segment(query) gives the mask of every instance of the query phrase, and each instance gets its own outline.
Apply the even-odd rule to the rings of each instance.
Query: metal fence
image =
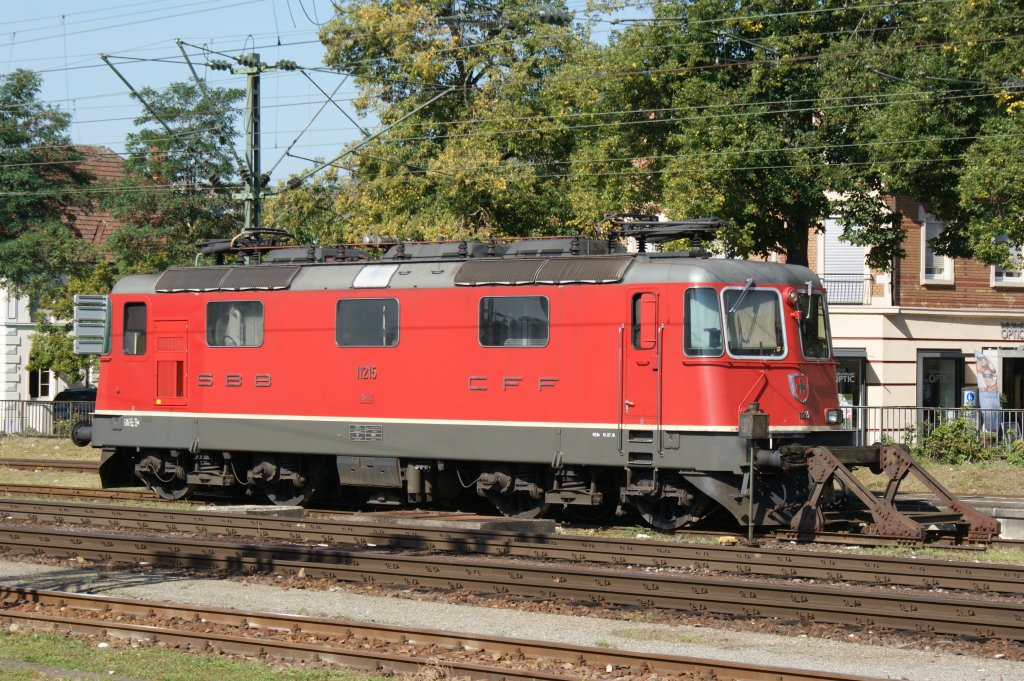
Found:
[[[857,444],[866,445],[878,442],[890,442],[912,445],[921,443],[922,438],[941,424],[956,420],[961,420],[977,433],[978,441],[987,446],[1004,447],[1024,438],[1024,409],[974,409],[907,407],[843,407],[846,424],[854,429],[857,437]]]
[[[95,402],[52,402],[9,400],[0,400],[0,434],[46,437],[68,437],[73,425],[80,421],[91,422]]]

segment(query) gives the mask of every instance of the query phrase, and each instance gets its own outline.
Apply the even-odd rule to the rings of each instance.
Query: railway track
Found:
[[[109,490],[94,488],[72,487],[9,483],[0,485],[0,495],[12,496],[45,497],[68,499],[95,499],[109,501],[113,500],[132,501],[159,501],[155,494],[149,491]]]
[[[331,662],[368,671],[390,673],[414,673],[423,667],[441,665],[454,676],[489,680],[612,678],[612,671],[629,674],[745,680],[818,681],[833,679],[855,681],[867,678],[826,673],[553,643],[325,619],[56,592],[0,587],[0,621],[7,625],[16,621],[21,627],[173,645],[203,651],[311,662]]]
[[[51,502],[15,502],[0,500],[0,517],[16,522],[81,525],[97,529],[136,530],[231,536],[386,549],[462,553],[681,570],[863,583],[917,588],[976,591],[1024,595],[1024,566],[862,556],[768,548],[755,548],[558,535],[532,535],[503,531],[381,525],[347,520],[307,519],[301,520],[161,509],[128,509],[123,507]]]
[[[106,501],[143,501],[161,503],[160,498],[150,491],[143,491],[21,484],[0,484],[0,496],[23,497],[46,497],[73,500],[96,499]],[[757,539],[777,539],[781,541],[798,541],[802,543],[818,543],[861,546],[904,546],[906,541],[882,538],[859,534],[832,532],[817,533],[812,538],[800,537],[784,531],[779,533],[771,531],[756,534]],[[985,550],[986,545],[964,544],[953,538],[939,536],[928,542],[928,547],[961,550]],[[735,528],[731,531],[706,531],[685,529],[677,531],[676,535],[715,538],[731,532],[743,534],[743,528]],[[1010,548],[1024,548],[1024,540],[994,538],[989,545]],[[224,503],[224,497],[210,497],[184,500],[175,503],[194,504]],[[426,511],[415,515],[415,517],[449,519],[454,514],[447,512]],[[406,512],[405,517],[414,517]],[[340,511],[332,510],[334,514]]]
[[[0,459],[0,467],[22,470],[33,470],[40,469],[81,472],[98,472],[99,461],[79,460],[45,460],[23,459]]]
[[[499,561],[438,556],[411,556],[302,546],[245,544],[232,542],[89,532],[0,525],[0,543],[13,553],[89,558],[101,561],[247,573],[301,574],[346,582],[398,587],[405,589],[434,589],[488,593],[502,598],[564,600],[583,605],[632,607],[749,618],[774,618],[950,635],[1024,641],[1024,608],[1018,600],[985,600],[873,589],[836,588],[807,584],[787,584],[675,574],[652,570],[640,572]]]

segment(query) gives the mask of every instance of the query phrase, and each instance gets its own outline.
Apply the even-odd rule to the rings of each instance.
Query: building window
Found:
[[[932,240],[939,236],[945,229],[945,223],[932,220],[923,222],[921,230],[922,236],[922,283],[935,283],[952,284],[954,279],[954,267],[952,258],[936,254],[932,248]]]
[[[264,318],[263,303],[259,301],[225,301],[209,303],[207,307],[206,326],[207,345],[211,347],[258,347],[262,345],[264,333]]]
[[[342,347],[395,347],[399,342],[399,302],[395,299],[346,299],[338,301],[336,311],[336,344]]]
[[[18,316],[18,298],[8,292],[7,303],[7,319],[12,320],[17,320]]]
[[[146,339],[147,311],[145,303],[125,303],[124,308],[123,331],[123,354],[128,355],[143,355],[146,350]]]
[[[865,282],[867,278],[865,267],[866,248],[862,246],[853,244],[840,240],[844,228],[837,219],[826,219],[824,223],[824,233],[819,236],[822,252],[821,280],[826,291],[829,304],[850,304],[861,305],[865,303]]]
[[[998,266],[992,266],[992,286],[1019,286],[1024,285],[1024,259],[1019,248],[1014,247],[1010,249],[1012,264],[1009,269]],[[1002,237],[1001,241],[1005,241],[1006,237]]]
[[[42,398],[50,397],[51,374],[50,370],[29,370],[29,395],[31,399]]]
[[[521,296],[519,297],[486,297],[481,299],[479,310],[479,343],[485,347],[543,347],[547,345],[549,336],[549,300],[541,296]]]

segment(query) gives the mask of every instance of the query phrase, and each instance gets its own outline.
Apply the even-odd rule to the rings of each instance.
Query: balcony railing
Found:
[[[52,402],[9,400],[0,400],[0,434],[47,437],[68,437],[72,426],[79,421],[91,422],[94,402]]]
[[[827,292],[827,300],[830,305],[845,304],[861,305],[865,304],[865,276],[861,274],[825,274],[820,278]]]

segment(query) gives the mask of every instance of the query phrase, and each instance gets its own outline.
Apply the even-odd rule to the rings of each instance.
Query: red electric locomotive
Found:
[[[817,275],[802,266],[708,258],[703,252],[643,252],[645,243],[687,237],[695,241],[713,237],[715,220],[657,223],[635,217],[615,220],[608,240],[574,238],[521,241],[510,245],[475,243],[395,244],[379,261],[336,249],[277,247],[261,251],[244,247],[245,240],[212,244],[204,250],[239,262],[123,278],[109,297],[108,332],[92,431],[78,434],[103,450],[101,474],[105,487],[144,483],[165,498],[178,499],[197,489],[266,494],[274,503],[303,503],[319,493],[362,504],[390,505],[448,501],[467,491],[488,498],[503,515],[531,517],[555,507],[635,508],[657,528],[679,528],[722,508],[743,523],[752,507],[755,524],[820,526],[833,480],[818,481],[809,460],[880,466],[880,448],[852,448],[837,400],[825,295]],[[619,243],[629,235],[641,242],[640,254],[628,254]]]

